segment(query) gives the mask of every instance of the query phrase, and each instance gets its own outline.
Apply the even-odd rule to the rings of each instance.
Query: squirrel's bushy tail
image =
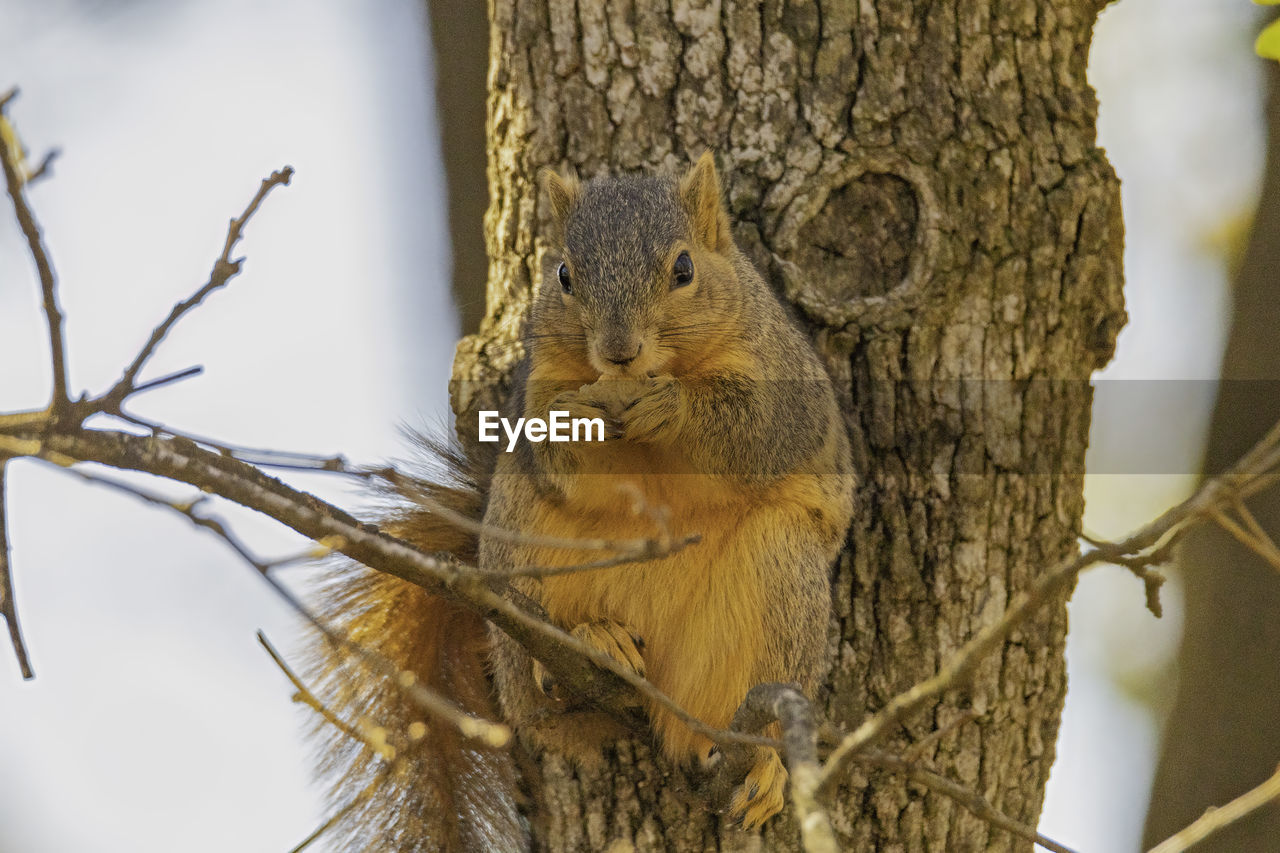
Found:
[[[361,662],[358,655],[316,639],[311,673],[322,702],[375,743],[383,741],[395,752],[392,761],[322,720],[315,728],[321,744],[320,773],[332,781],[331,802],[336,811],[358,797],[359,803],[333,828],[332,849],[370,853],[408,853],[518,850],[525,845],[514,798],[515,775],[510,752],[490,749],[462,737],[451,725],[426,714],[386,675]],[[321,620],[414,677],[417,682],[453,700],[469,713],[493,720],[497,714],[485,668],[486,625],[479,617],[412,584],[350,562],[332,571],[324,580],[316,607]],[[477,537],[431,512],[423,497],[478,521],[482,516],[491,466],[429,439],[417,439],[442,475],[416,480],[392,493],[396,506],[384,518],[381,528],[429,553],[442,553],[474,566]]]

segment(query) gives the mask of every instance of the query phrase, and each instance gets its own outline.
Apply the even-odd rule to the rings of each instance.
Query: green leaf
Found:
[[[1257,5],[1280,5],[1280,0],[1252,0]]]
[[[1269,59],[1280,60],[1280,20],[1273,22],[1262,31],[1255,42],[1255,51],[1261,57]],[[1280,3],[1280,0],[1269,0],[1273,2]]]

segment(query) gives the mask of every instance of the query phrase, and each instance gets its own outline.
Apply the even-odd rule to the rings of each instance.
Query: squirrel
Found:
[[[811,697],[826,673],[831,570],[851,520],[853,475],[848,438],[830,379],[801,327],[734,241],[714,161],[709,151],[681,178],[615,175],[580,183],[545,169],[541,176],[556,235],[524,331],[525,350],[508,407],[521,417],[546,419],[553,410],[605,423],[604,441],[520,442],[509,452],[471,454],[432,448],[452,476],[417,482],[382,527],[423,550],[492,569],[572,567],[583,562],[582,550],[549,546],[550,539],[649,539],[656,523],[634,505],[661,509],[671,537],[701,536],[700,541],[660,558],[599,570],[512,577],[510,587],[542,608],[552,622],[646,678],[694,717],[715,728],[727,728],[751,686],[766,682],[796,682]],[[330,579],[320,610],[328,621],[472,712],[493,719],[493,698],[524,744],[586,756],[608,735],[609,727],[580,724],[603,714],[574,708],[545,669],[514,641],[461,607],[399,580],[352,565]],[[346,850],[521,850],[528,845],[511,754],[470,745],[443,723],[411,728],[421,716],[391,685],[353,687],[335,651],[325,650],[315,671],[348,713],[373,723],[403,761],[353,812]],[[753,830],[783,809],[787,772],[774,748],[758,747],[751,769],[729,799],[727,817]],[[681,766],[715,767],[717,747],[660,706],[644,706],[662,755]],[[343,802],[375,780],[381,759],[352,739],[336,734],[322,767],[337,776]],[[421,495],[484,524],[478,537],[438,517]],[[523,534],[515,537],[485,534],[498,529]]]

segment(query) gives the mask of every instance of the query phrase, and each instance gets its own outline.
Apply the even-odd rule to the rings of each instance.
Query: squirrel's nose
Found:
[[[635,360],[639,355],[643,346],[642,342],[629,343],[619,345],[615,344],[602,348],[602,356],[610,363],[621,367],[625,367]]]

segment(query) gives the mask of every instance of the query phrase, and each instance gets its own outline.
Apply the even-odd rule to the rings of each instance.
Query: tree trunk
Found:
[[[1145,838],[1153,845],[1201,815],[1210,805],[1221,805],[1271,776],[1280,760],[1280,611],[1280,573],[1217,526],[1204,526],[1190,533],[1177,559],[1186,590],[1184,635],[1178,663],[1178,694],[1167,726],[1146,823]],[[1280,361],[1280,316],[1277,312],[1275,271],[1280,264],[1280,75],[1273,66],[1270,76],[1268,160],[1260,204],[1246,254],[1236,277],[1233,318],[1204,460],[1205,473],[1220,473],[1242,455],[1280,418],[1280,398],[1276,394],[1277,365]],[[1280,807],[1262,809],[1197,846],[1197,851],[1273,850],[1280,835]],[[1249,507],[1264,530],[1280,531],[1280,495],[1272,488],[1249,500]]]
[[[949,0],[869,0],[804,4],[672,0],[669,11],[631,2],[575,3],[568,0],[493,0],[488,132],[491,203],[485,223],[489,256],[488,313],[480,333],[460,343],[451,392],[461,435],[474,438],[477,408],[496,408],[518,354],[518,328],[537,282],[549,219],[534,180],[539,167],[571,165],[584,177],[610,171],[682,169],[707,147],[721,156],[737,241],[805,317],[843,399],[859,475],[856,515],[846,551],[833,571],[838,654],[818,707],[847,731],[895,694],[926,677],[1048,566],[1074,551],[1079,524],[1093,370],[1108,361],[1122,320],[1119,186],[1094,140],[1095,101],[1084,72],[1097,3],[1011,0],[993,5]],[[1016,818],[1035,824],[1049,772],[1064,694],[1065,605],[1059,601],[978,668],[971,689],[907,723],[893,744],[916,742],[972,706],[983,716],[930,744],[923,758]],[[600,767],[574,768],[554,754],[532,756],[541,777],[529,807],[538,850],[601,850],[618,841],[642,850],[759,849],[747,835],[719,823],[641,741],[607,753]],[[831,816],[847,850],[1007,850],[1027,846],[890,773],[856,773],[841,790]],[[783,818],[766,829],[764,850],[798,850],[794,824]]]

